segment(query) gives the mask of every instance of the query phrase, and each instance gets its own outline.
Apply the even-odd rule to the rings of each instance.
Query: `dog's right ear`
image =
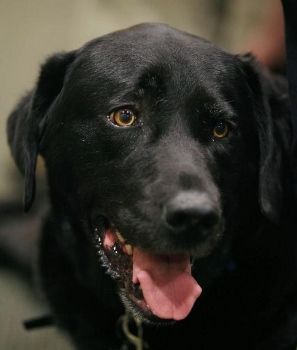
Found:
[[[291,134],[288,121],[289,109],[286,83],[278,77],[273,75],[266,69],[259,64],[251,54],[238,56],[243,66],[243,71],[247,80],[254,106],[255,116],[255,130],[257,130],[260,154],[259,175],[259,201],[260,207],[263,213],[271,222],[278,223],[282,214],[282,206],[284,198],[284,193],[283,193],[286,175],[287,163],[287,157],[289,153],[289,149]]]
[[[35,194],[35,172],[40,140],[46,127],[47,112],[60,93],[62,89],[67,71],[69,67],[76,57],[76,51],[66,53],[61,53],[50,57],[41,68],[40,74],[35,89],[23,98],[9,117],[7,126],[8,142],[15,161],[20,171],[25,176],[24,200],[24,210],[28,211],[33,203]]]

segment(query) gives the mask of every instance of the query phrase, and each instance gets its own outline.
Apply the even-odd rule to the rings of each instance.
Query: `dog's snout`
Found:
[[[173,230],[177,232],[184,231],[191,229],[208,229],[212,227],[218,222],[219,216],[217,208],[206,193],[194,192],[185,192],[180,193],[172,199],[164,206],[163,217],[166,224]]]

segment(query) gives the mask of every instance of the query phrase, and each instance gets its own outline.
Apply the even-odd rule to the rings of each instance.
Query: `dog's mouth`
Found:
[[[112,277],[117,280],[122,290],[123,298],[132,308],[139,315],[149,320],[180,320],[185,318],[190,312],[196,300],[200,296],[202,289],[192,276],[191,271],[190,255],[186,254],[156,254],[145,251],[138,247],[129,244],[115,227],[102,221],[101,225],[96,225],[94,231],[97,243],[96,245],[101,261],[107,272]]]

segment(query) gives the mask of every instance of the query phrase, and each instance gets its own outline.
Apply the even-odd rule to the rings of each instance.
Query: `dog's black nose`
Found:
[[[202,230],[209,229],[217,223],[219,218],[218,210],[206,193],[187,191],[183,191],[169,201],[165,207],[164,206],[163,218],[166,224],[173,230],[177,232],[181,231],[185,231],[193,228]]]

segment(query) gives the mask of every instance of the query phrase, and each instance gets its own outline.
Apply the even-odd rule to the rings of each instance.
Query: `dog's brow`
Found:
[[[236,117],[237,114],[234,109],[231,100],[224,99],[223,97],[216,96],[216,98],[211,97],[213,96],[207,96],[206,99],[204,95],[204,102],[200,104],[200,99],[198,99],[198,103],[196,107],[196,111],[199,113],[206,113],[210,116],[208,117],[217,118],[232,119]]]
[[[148,94],[153,96],[158,95],[162,92],[164,93],[165,92],[165,88],[166,74],[165,69],[161,67],[153,67],[143,72],[143,74],[139,78],[137,86],[138,90],[137,92],[139,96],[143,96],[144,94]]]
[[[210,115],[210,116],[215,118],[220,117],[224,117],[224,119],[231,119],[235,118],[236,114],[230,103],[229,103],[225,101],[220,101],[222,102],[206,106],[207,111]]]
[[[117,91],[110,97],[109,101],[109,105],[110,109],[111,109],[122,106],[134,105],[139,99],[137,92],[134,88],[128,88],[130,89],[125,89]]]
[[[164,78],[161,73],[150,69],[141,74],[137,81],[133,85],[130,81],[130,85],[116,91],[113,96],[110,97],[109,104],[111,109],[119,106],[126,105],[132,105],[140,100],[145,97],[159,97],[163,93],[165,93],[165,87]]]

